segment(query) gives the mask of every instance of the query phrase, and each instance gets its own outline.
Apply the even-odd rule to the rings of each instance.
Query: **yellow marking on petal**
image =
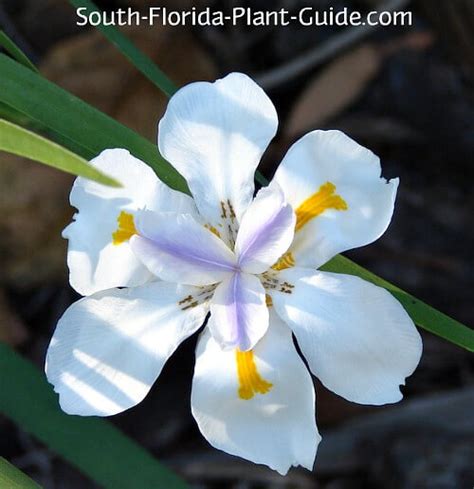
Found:
[[[134,219],[133,215],[122,210],[117,219],[118,227],[116,231],[112,234],[113,244],[118,245],[123,243],[127,241],[135,234],[137,234],[137,231],[135,227]]]
[[[204,227],[209,230],[215,235],[220,238],[221,238],[221,236],[218,230],[213,226],[209,224],[205,224]]]
[[[321,186],[318,191],[305,200],[296,210],[296,222],[295,231],[298,231],[312,219],[322,214],[325,210],[332,209],[342,211],[348,210],[348,206],[345,200],[340,195],[336,194],[336,187],[332,182],[327,182]]]
[[[279,271],[295,266],[295,260],[291,252],[286,252],[272,267],[272,269]]]
[[[273,306],[273,302],[271,296],[268,294],[265,295],[266,305],[267,307],[271,307]]]
[[[248,400],[254,397],[255,393],[264,394],[269,392],[274,385],[264,380],[259,374],[255,362],[254,355],[252,350],[243,352],[237,349],[236,354],[237,369],[239,384],[238,394],[241,399]]]

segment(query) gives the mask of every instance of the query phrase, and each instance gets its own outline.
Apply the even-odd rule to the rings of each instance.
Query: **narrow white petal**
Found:
[[[207,302],[203,301],[205,291],[199,288],[178,286],[162,282],[155,282],[130,289],[110,289],[82,299],[70,306],[59,321],[48,349],[45,370],[49,382],[53,384],[63,410],[69,414],[106,416],[115,414],[134,406],[144,398],[159,375],[164,364],[181,342],[193,333],[203,324],[208,308]],[[196,300],[199,304],[191,306]]]
[[[166,112],[159,125],[158,141],[160,152],[186,179],[200,212],[209,223],[219,231],[225,240],[232,238],[233,231],[229,231],[229,226],[237,229],[236,225],[252,199],[254,188],[254,173],[263,153],[276,132],[278,123],[276,111],[272,103],[260,87],[247,76],[239,73],[233,73],[213,83],[205,82],[192,83],[179,90],[171,99]],[[233,222],[233,213],[237,222]]]
[[[146,211],[139,213],[137,223],[138,234],[131,239],[131,247],[135,254],[147,267],[153,274],[165,281],[193,285],[205,285],[217,283],[227,278],[235,271],[236,261],[234,254],[221,240],[197,221],[190,214],[157,213]]]
[[[294,237],[295,215],[290,205],[286,203],[283,193],[277,184],[272,185],[261,189],[252,203],[244,214],[238,233],[235,247],[235,251],[238,258],[239,265],[243,271],[255,274],[263,273],[269,268],[286,252]]]
[[[272,386],[263,394],[256,392],[252,398],[241,398],[236,351],[223,351],[206,328],[200,337],[196,353],[196,362],[191,399],[192,411],[201,432],[211,445],[230,454],[244,458],[253,462],[266,465],[284,475],[291,467],[300,465],[310,470],[313,466],[320,437],[315,422],[315,395],[311,377],[295,349],[290,330],[275,314],[271,314],[270,326],[266,334],[253,350],[253,361],[261,380]]]
[[[290,249],[297,266],[317,268],[340,252],[366,245],[378,239],[386,230],[391,220],[398,183],[398,179],[387,180],[381,177],[380,159],[367,149],[361,146],[340,131],[315,131],[308,134],[295,143],[290,149],[277,170],[274,179],[282,188],[288,201],[296,212],[297,218],[295,239]],[[299,210],[307,210],[300,215]],[[311,212],[315,214],[310,218]]]
[[[134,255],[127,240],[118,245],[113,243],[113,235],[119,229],[118,218],[123,211],[133,217],[137,210],[145,207],[164,211],[171,210],[178,212],[196,212],[192,199],[184,194],[171,190],[159,181],[150,167],[134,157],[125,149],[111,149],[103,152],[90,162],[94,166],[117,179],[123,186],[122,188],[111,188],[80,177],[76,179],[70,195],[70,203],[80,211],[74,217],[74,221],[63,231],[63,236],[69,240],[68,249],[68,265],[70,272],[70,282],[73,288],[84,296],[98,291],[119,286],[134,286],[142,284],[150,280],[151,274]]]
[[[268,311],[265,298],[265,291],[259,279],[253,275],[242,273],[236,273],[232,276],[218,285],[211,301],[211,316],[209,320],[209,327],[214,338],[223,349],[238,348],[243,351],[250,350],[265,333],[268,327]]]
[[[399,401],[402,397],[399,386],[405,384],[405,378],[412,374],[419,362],[423,350],[420,336],[412,321],[401,305],[388,291],[354,276],[321,272],[299,268],[293,268],[280,272],[280,281],[285,281],[293,287],[290,293],[281,292],[278,288],[271,291],[273,303],[278,314],[292,328],[302,352],[306,358],[312,371],[327,388],[353,402],[377,405]]]

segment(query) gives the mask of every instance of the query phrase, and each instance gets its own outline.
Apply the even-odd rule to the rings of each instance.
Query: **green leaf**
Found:
[[[0,29],[0,45],[14,58],[23,65],[33,71],[38,72],[37,68],[23,52],[7,35],[4,31]]]
[[[46,382],[44,373],[39,371],[34,365],[0,342],[0,411],[15,422],[25,430],[44,442],[49,448],[58,453],[88,476],[104,487],[111,489],[148,488],[167,489],[186,489],[186,484],[151,456],[148,452],[122,433],[109,422],[98,417],[83,417],[67,415],[60,410],[57,397],[54,393],[52,386]],[[0,487],[10,488],[0,483]]]
[[[4,151],[36,161],[74,175],[81,176],[105,185],[116,187],[120,187],[122,185],[114,179],[104,174],[89,164],[87,161],[55,143],[10,122],[0,119],[0,151]]]
[[[0,457],[0,488],[11,489],[41,489],[41,486],[40,486],[26,475],[2,457]]]
[[[159,155],[156,144],[152,143],[118,122],[52,83],[27,69],[5,55],[0,54],[0,101],[62,137],[62,144],[68,146],[68,141],[81,156],[88,158],[108,148],[125,148],[152,167],[160,179],[171,187],[184,192],[189,192],[185,180],[170,164]]]
[[[173,82],[163,73],[151,59],[140,50],[124,35],[114,26],[99,24],[97,27],[109,41],[113,43],[126,58],[143,74],[162,91],[168,96],[173,95],[177,89]],[[101,12],[91,0],[69,0],[72,5],[77,9],[82,8],[81,14],[88,15],[93,12]]]
[[[344,273],[357,276],[386,289],[402,304],[414,322],[420,327],[474,353],[474,330],[453,319],[378,276],[367,270],[345,257],[339,255],[320,268],[323,270],[340,273]]]

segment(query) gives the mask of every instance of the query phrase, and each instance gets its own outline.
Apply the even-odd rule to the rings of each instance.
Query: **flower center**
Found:
[[[269,392],[273,386],[273,384],[263,379],[258,373],[254,357],[253,351],[242,351],[238,349],[236,351],[236,357],[239,385],[238,394],[241,399],[246,400],[252,399],[256,393],[265,394]]]

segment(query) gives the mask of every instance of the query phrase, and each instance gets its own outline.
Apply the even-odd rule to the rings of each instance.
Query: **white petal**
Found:
[[[205,285],[217,283],[227,278],[235,271],[236,263],[235,255],[220,239],[198,222],[190,214],[159,213],[144,211],[138,215],[137,224],[138,235],[131,238],[130,243],[135,254],[147,267],[153,274],[165,281],[193,285]]]
[[[405,383],[405,378],[412,374],[419,362],[423,350],[420,336],[412,321],[401,305],[388,291],[354,276],[320,272],[293,267],[280,273],[280,281],[285,281],[294,287],[290,293],[283,293],[275,289],[271,292],[273,303],[278,314],[292,328],[302,352],[306,358],[312,371],[327,388],[353,402],[377,405],[396,402],[402,398],[399,386]]]
[[[298,209],[309,197],[316,195],[323,185],[329,183],[335,186],[334,195],[340,196],[347,205],[347,210],[328,209],[310,220],[299,229],[297,224],[294,243],[290,249],[297,265],[318,268],[338,253],[368,244],[379,238],[385,231],[391,220],[398,183],[398,179],[393,179],[388,182],[380,177],[381,171],[380,161],[378,157],[339,131],[314,131],[303,137],[292,146],[277,170],[274,179],[282,188],[286,198],[298,215]]]
[[[272,385],[268,393],[262,394],[256,393],[250,400],[239,397],[239,379],[235,351],[223,351],[205,328],[200,338],[196,353],[196,361],[191,400],[192,412],[201,432],[211,445],[226,452],[249,460],[255,463],[264,464],[284,475],[291,466],[301,465],[311,471],[320,439],[315,422],[315,394],[311,378],[304,364],[295,350],[290,331],[275,314],[271,314],[271,323],[267,333],[252,351],[258,374]]]
[[[158,144],[161,153],[186,179],[200,212],[210,224],[218,229],[225,240],[228,233],[228,226],[235,226],[230,216],[235,212],[237,222],[252,200],[254,188],[254,172],[263,153],[276,132],[278,123],[277,115],[273,104],[260,87],[247,76],[239,73],[233,73],[213,83],[205,82],[191,83],[180,90],[171,98],[166,112],[159,125]]]
[[[283,193],[277,183],[261,189],[252,203],[244,214],[238,233],[235,248],[239,264],[242,270],[248,273],[257,274],[265,272],[286,252],[294,237],[295,215],[290,205],[285,202]]]
[[[133,216],[137,210],[146,207],[151,209],[172,210],[179,212],[195,212],[195,207],[191,198],[179,192],[173,191],[159,181],[150,167],[132,156],[128,151],[121,149],[112,149],[103,152],[90,162],[96,167],[117,179],[124,188],[115,188],[107,187],[81,177],[77,178],[71,191],[70,204],[79,210],[73,221],[63,232],[63,236],[69,240],[68,255],[68,264],[70,272],[70,282],[73,288],[83,295],[89,295],[97,291],[119,286],[135,286],[147,282],[151,276],[148,271],[135,256],[126,241],[118,245],[113,244],[113,234],[118,228],[118,218],[121,212],[125,211]]]
[[[211,317],[209,321],[209,327],[213,336],[223,349],[238,348],[243,351],[250,350],[265,333],[268,327],[268,310],[265,297],[265,291],[259,279],[253,275],[242,273],[235,273],[232,277],[219,284],[211,301]]]
[[[108,416],[121,412],[139,403],[146,395],[160,373],[164,364],[181,342],[193,333],[203,324],[208,308],[206,303],[186,308],[192,301],[202,299],[203,290],[192,287],[181,287],[161,282],[155,282],[138,287],[104,291],[82,299],[70,306],[59,321],[48,350],[46,362],[46,372],[48,380],[59,394],[60,406],[68,414]]]

